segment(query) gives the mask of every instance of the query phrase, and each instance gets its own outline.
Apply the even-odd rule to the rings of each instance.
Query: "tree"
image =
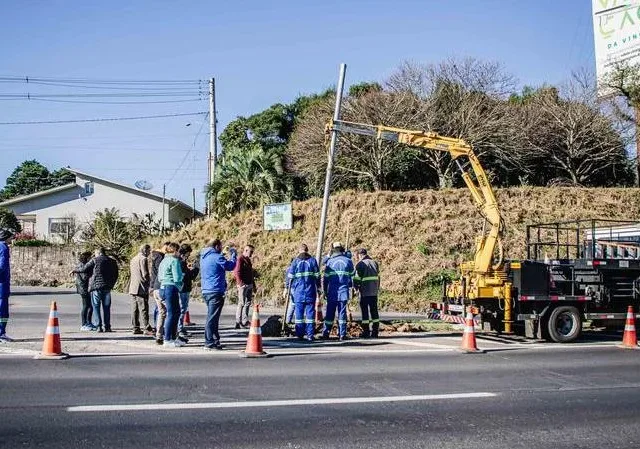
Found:
[[[11,230],[15,233],[22,232],[22,228],[20,223],[13,212],[6,208],[0,206],[0,228]]]
[[[214,181],[207,189],[207,196],[212,199],[214,213],[220,217],[225,217],[238,212],[258,207],[264,204],[288,200],[291,187],[282,165],[283,156],[280,151],[272,149],[266,149],[257,143],[253,143],[249,146],[242,148],[231,147],[227,149],[224,160],[217,167]]]
[[[623,141],[610,118],[603,114],[595,99],[595,87],[581,84],[574,80],[564,87],[564,94],[555,88],[541,88],[527,98],[523,106],[522,120],[527,138],[530,158],[529,164],[537,174],[537,183],[544,185],[606,186],[629,185],[633,182],[633,177]]]
[[[132,243],[145,236],[140,235],[138,227],[135,224],[121,216],[119,211],[115,208],[108,208],[101,211],[96,212],[94,218],[82,231],[80,239],[89,249],[104,248],[117,260],[120,262],[126,261],[131,250]]]
[[[50,173],[46,167],[35,160],[28,160],[20,164],[7,179],[5,187],[0,192],[0,198],[6,200],[17,196],[30,194],[76,181],[75,180],[75,175],[64,168]]]

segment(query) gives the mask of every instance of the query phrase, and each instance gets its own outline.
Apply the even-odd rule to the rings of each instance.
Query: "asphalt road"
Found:
[[[399,448],[429,447],[440,448],[640,448],[640,351],[624,351],[611,346],[566,345],[530,348],[502,348],[477,356],[446,352],[395,353],[391,352],[317,353],[292,351],[267,359],[241,359],[235,352],[208,354],[169,353],[154,355],[127,354],[105,356],[88,354],[61,362],[39,361],[26,356],[0,355],[0,447],[86,448],[90,447],[269,448]]]

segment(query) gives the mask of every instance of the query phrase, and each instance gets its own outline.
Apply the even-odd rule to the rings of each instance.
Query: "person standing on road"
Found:
[[[73,271],[74,274],[81,273],[91,273],[89,284],[93,308],[93,323],[98,332],[112,332],[110,316],[111,298],[111,291],[117,282],[118,276],[118,269],[117,262],[112,258],[107,256],[104,248],[100,248],[95,251],[94,256],[90,261],[81,268]]]
[[[162,247],[152,252],[149,258],[150,288],[150,295],[154,300],[156,304],[154,311],[154,319],[156,330],[156,342],[159,344],[163,344],[164,328],[164,324],[166,317],[166,304],[162,298],[161,287],[158,277],[158,269],[168,249],[168,245],[172,242],[164,242]]]
[[[179,251],[181,268],[184,274],[183,285],[179,295],[180,299],[180,315],[178,325],[178,330],[179,338],[186,343],[186,339],[191,335],[185,330],[184,323],[185,316],[189,309],[189,300],[192,289],[193,282],[199,273],[199,262],[198,258],[192,266],[188,263],[189,258],[192,252],[192,247],[187,244],[181,244]]]
[[[238,299],[235,321],[236,319],[235,329],[240,329],[241,326],[245,328],[250,327],[249,316],[253,294],[255,290],[254,279],[254,272],[251,258],[254,252],[254,246],[247,244],[242,254],[238,259],[233,272],[237,287]]]
[[[222,242],[218,239],[214,239],[209,242],[208,247],[201,252],[200,261],[202,291],[207,307],[207,317],[205,329],[205,349],[222,349],[218,330],[219,326],[219,320],[224,304],[226,288],[227,288],[226,277],[226,271],[231,271],[235,268],[237,256],[236,250],[232,242],[229,244],[230,250],[230,258],[228,261],[223,254],[222,247]]]
[[[323,279],[323,289],[327,298],[327,306],[322,338],[328,339],[332,328],[336,310],[338,311],[338,329],[339,339],[343,340],[347,338],[347,304],[349,300],[349,292],[353,284],[352,279],[355,270],[352,261],[345,255],[343,245],[339,242],[334,242],[332,246],[332,253],[326,263]]]
[[[186,344],[182,341],[177,339],[177,329],[180,313],[180,306],[179,293],[183,286],[183,281],[184,275],[181,268],[179,253],[179,245],[176,243],[171,243],[167,247],[168,251],[160,264],[158,271],[158,278],[160,282],[163,298],[166,305],[167,317],[164,326],[164,346],[173,347],[180,347]]]
[[[137,335],[142,334],[149,335],[153,335],[149,321],[149,270],[148,257],[151,253],[151,249],[150,245],[146,244],[141,246],[138,254],[131,259],[130,264],[130,276],[129,293],[132,297],[132,307],[131,309],[133,334]],[[140,328],[142,323],[144,331]]]
[[[289,285],[295,306],[295,328],[296,336],[300,339],[306,338],[307,341],[314,341],[315,315],[315,305],[317,293],[321,286],[320,271],[318,264],[315,258],[308,253],[308,248],[306,244],[301,244],[299,248],[299,254],[292,262],[287,272],[289,280]]]
[[[90,274],[80,272],[75,274],[76,278],[76,289],[82,300],[81,319],[81,331],[94,331],[98,329],[92,325],[92,307],[91,296],[89,290],[89,286]],[[83,252],[78,255],[78,263],[75,270],[81,270],[84,266],[91,258],[91,252]]]
[[[9,307],[10,285],[11,274],[10,271],[10,254],[9,245],[14,235],[13,231],[5,229],[0,229],[0,342],[10,342],[14,340],[5,334],[9,318]]]
[[[362,325],[363,329],[362,338],[378,338],[379,326],[380,321],[378,311],[378,297],[380,282],[378,264],[368,256],[366,249],[363,248],[358,251],[358,262],[355,267],[354,286],[359,292],[360,296],[360,305],[362,316]],[[371,333],[369,327],[370,322],[372,326]]]

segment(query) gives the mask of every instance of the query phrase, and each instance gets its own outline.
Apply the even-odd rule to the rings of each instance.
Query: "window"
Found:
[[[85,190],[85,195],[90,195],[94,193],[94,183],[92,182],[85,182],[84,188]]]
[[[49,232],[51,235],[60,236],[66,237],[74,233],[74,222],[73,218],[52,218],[49,222]]]

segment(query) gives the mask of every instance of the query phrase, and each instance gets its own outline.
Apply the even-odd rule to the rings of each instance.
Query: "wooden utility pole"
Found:
[[[165,210],[166,190],[166,184],[163,184],[163,188],[162,205],[162,231],[164,234],[165,228]]]
[[[210,143],[208,163],[208,179],[209,185],[213,184],[215,176],[215,172],[217,165],[217,137],[216,122],[215,95],[215,79],[211,78],[209,82],[209,125]],[[212,202],[211,198],[208,198],[207,205],[207,212],[210,216],[212,209]]]
[[[196,190],[194,187],[192,190],[193,208],[193,214],[192,221],[194,221],[195,223],[196,217]]]
[[[635,163],[636,185],[640,187],[640,105],[634,105],[635,117],[635,140],[636,144],[635,155]]]

